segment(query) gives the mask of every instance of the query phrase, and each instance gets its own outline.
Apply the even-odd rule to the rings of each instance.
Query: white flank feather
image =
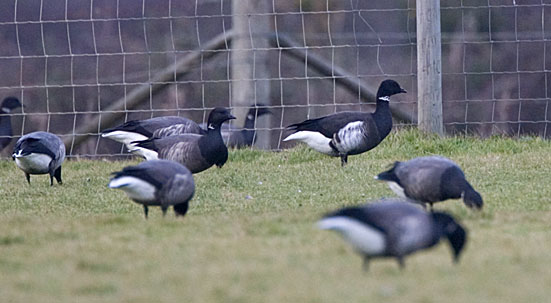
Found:
[[[313,149],[319,152],[330,155],[335,153],[332,149],[329,144],[331,139],[326,137],[322,134],[318,132],[310,131],[298,131],[298,132],[291,134],[282,141],[286,141],[297,140],[303,142]]]
[[[128,151],[134,154],[142,157],[149,161],[150,160],[158,160],[158,153],[155,151],[151,150],[141,147],[139,147],[134,144],[129,144],[128,146],[127,144],[128,150]]]
[[[149,138],[145,136],[138,133],[123,131],[114,131],[102,134],[102,137],[111,139],[113,140],[124,144],[127,145],[134,141],[140,141],[148,139]]]
[[[112,179],[109,184],[109,188],[115,188],[123,190],[131,199],[142,202],[149,202],[155,200],[155,194],[156,190],[154,186],[147,182],[143,180],[133,177],[127,176],[123,176],[118,178]]]
[[[22,170],[28,173],[35,174],[43,174],[48,173],[49,169],[49,165],[52,160],[52,158],[46,154],[34,153],[24,156],[21,155],[21,150],[15,155],[15,162],[18,167]]]
[[[320,229],[333,230],[339,232],[347,242],[353,246],[356,250],[369,255],[375,255],[382,254],[386,248],[386,241],[383,233],[371,227],[356,220],[346,217],[341,216],[337,217],[333,217],[325,218],[317,222]]]
[[[365,123],[361,121],[355,121],[349,123],[342,128],[338,131],[337,136],[341,142],[337,142],[334,140],[335,147],[341,152],[345,153],[357,149],[366,139],[365,134]]]

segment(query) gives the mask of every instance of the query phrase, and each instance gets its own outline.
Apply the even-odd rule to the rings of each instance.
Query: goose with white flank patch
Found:
[[[114,176],[111,180],[108,186],[111,188],[121,189],[135,202],[143,205],[145,218],[148,218],[148,206],[160,206],[164,217],[169,206],[173,206],[175,212],[177,216],[184,216],[188,210],[189,202],[193,197],[195,189],[195,185],[193,177],[190,171],[181,164],[166,160],[155,160],[143,162],[135,166],[129,166],[118,172],[113,172]]]
[[[379,202],[368,204],[364,206],[343,208],[327,215],[318,222],[318,227],[322,229],[333,230],[341,234],[344,239],[363,257],[364,267],[367,271],[369,259],[381,257],[395,257],[402,269],[405,265],[404,257],[417,251],[433,247],[443,238],[447,239],[453,252],[454,261],[457,262],[466,242],[467,234],[464,228],[449,214],[442,212],[427,213],[420,208],[410,203],[397,199],[389,199]]]
[[[24,171],[27,180],[30,185],[30,174],[50,174],[50,185],[53,185],[54,176],[58,184],[62,184],[61,173],[61,166],[65,158],[65,145],[59,137],[53,134],[46,132],[38,131],[23,136],[17,141],[13,151],[12,158],[15,162],[18,168]]]
[[[208,118],[208,129],[205,135],[191,134],[176,135],[162,138],[153,138],[148,140],[133,142],[130,151],[143,157],[147,160],[164,159],[175,161],[184,165],[193,173],[197,173],[207,169],[214,165],[222,167],[228,159],[228,150],[222,139],[220,128],[225,121],[236,118],[226,108],[218,107],[211,111]]]
[[[404,162],[395,162],[390,170],[381,173],[375,177],[378,180],[385,181],[389,186],[398,196],[409,199],[413,202],[419,203],[425,206],[425,202],[429,204],[432,211],[433,203],[443,201],[449,199],[457,199],[462,198],[465,205],[470,208],[479,209],[483,208],[483,201],[481,195],[476,191],[466,179],[464,174],[460,167],[450,159],[439,156],[428,156],[426,157],[420,157]]]
[[[102,137],[111,139],[120,143],[125,144],[128,149],[132,149],[130,143],[134,141],[146,140],[153,137],[158,138],[174,135],[189,133],[203,134],[207,132],[193,121],[186,118],[174,116],[165,116],[142,120],[135,120],[129,121],[119,126],[107,129],[102,132]]]
[[[392,127],[392,118],[389,106],[390,96],[401,93],[406,93],[395,80],[385,80],[380,85],[376,97],[376,109],[373,113],[355,112],[342,112],[314,119],[310,119],[305,121],[287,126],[295,132],[284,139],[283,141],[297,140],[305,143],[310,147],[317,151],[334,157],[339,156],[343,167],[346,163],[349,155],[354,155],[363,153],[377,146],[389,133]]]
[[[19,100],[15,97],[8,97],[3,100],[0,109],[0,150],[4,149],[5,147],[9,145],[12,139],[13,134],[11,121],[11,117],[9,114],[15,109],[22,107],[22,105]]]

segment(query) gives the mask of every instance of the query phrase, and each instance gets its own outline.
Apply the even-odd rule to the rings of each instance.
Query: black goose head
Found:
[[[431,214],[431,215],[436,225],[442,236],[446,236],[447,239],[453,251],[454,261],[457,262],[463,249],[467,239],[467,233],[465,229],[450,215],[446,213],[442,212],[435,212]]]
[[[247,119],[252,120],[256,119],[255,118],[255,117],[259,117],[266,114],[271,114],[271,112],[266,106],[266,105],[258,103],[255,107],[251,107],[248,112],[247,117]]]
[[[377,94],[377,98],[378,100],[389,101],[388,98],[389,97],[396,94],[401,93],[407,93],[407,91],[400,87],[400,86],[396,81],[389,79],[387,79],[382,82],[379,87]]]
[[[222,123],[228,120],[235,119],[235,118],[230,112],[228,109],[221,107],[215,107],[210,113],[208,119],[208,128],[209,130],[214,129],[219,129]]]
[[[392,165],[392,167],[386,171],[380,173],[376,176],[375,177],[376,180],[385,181],[392,181],[397,183],[400,184],[400,181],[396,175],[395,171],[396,169],[402,162],[398,161],[395,161]]]
[[[2,103],[1,108],[2,113],[9,113],[14,109],[21,107],[22,107],[22,105],[17,97],[8,97],[4,99]]]

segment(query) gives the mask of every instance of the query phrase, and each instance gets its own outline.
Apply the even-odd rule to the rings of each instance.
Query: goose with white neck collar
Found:
[[[305,143],[310,147],[319,152],[335,157],[340,156],[342,167],[346,164],[349,156],[363,153],[375,147],[389,134],[392,127],[392,117],[389,106],[390,96],[401,93],[407,93],[395,80],[385,80],[380,85],[377,94],[376,110],[372,113],[356,112],[340,112],[319,118],[306,120],[287,127],[295,132],[284,139],[284,141],[298,140]]]
[[[132,142],[131,152],[142,156],[148,160],[165,159],[175,161],[184,165],[193,173],[197,173],[207,169],[214,165],[222,167],[228,159],[228,151],[226,146],[223,141],[221,134],[221,126],[224,122],[235,118],[226,108],[218,107],[211,111],[208,118],[207,133],[203,135],[195,134],[191,134],[175,135],[162,138],[153,138],[146,140]]]

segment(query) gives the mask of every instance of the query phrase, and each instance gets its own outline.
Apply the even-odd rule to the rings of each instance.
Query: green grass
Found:
[[[551,186],[551,142],[535,138],[512,139],[497,137],[484,140],[468,137],[440,138],[422,135],[414,130],[404,130],[393,134],[374,150],[359,156],[349,157],[349,166],[341,168],[339,159],[326,157],[302,146],[281,152],[267,152],[252,150],[231,151],[229,160],[222,169],[211,169],[195,176],[197,189],[186,218],[175,218],[172,212],[163,219],[159,209],[151,208],[149,221],[144,220],[142,207],[130,201],[123,192],[106,188],[111,172],[138,161],[118,162],[80,160],[66,162],[63,169],[64,185],[50,187],[48,176],[32,176],[32,186],[27,185],[23,174],[10,160],[0,161],[0,296],[3,302],[344,302],[548,302],[551,295]],[[373,176],[395,161],[430,154],[440,154],[451,158],[461,165],[472,184],[484,196],[485,208],[480,214],[467,210],[460,201],[448,201],[435,207],[454,213],[469,230],[469,242],[460,263],[454,266],[447,244],[406,258],[406,268],[402,272],[393,260],[374,260],[368,273],[361,271],[361,259],[336,234],[315,229],[314,224],[321,215],[335,208],[393,195],[386,185],[373,180]]]

